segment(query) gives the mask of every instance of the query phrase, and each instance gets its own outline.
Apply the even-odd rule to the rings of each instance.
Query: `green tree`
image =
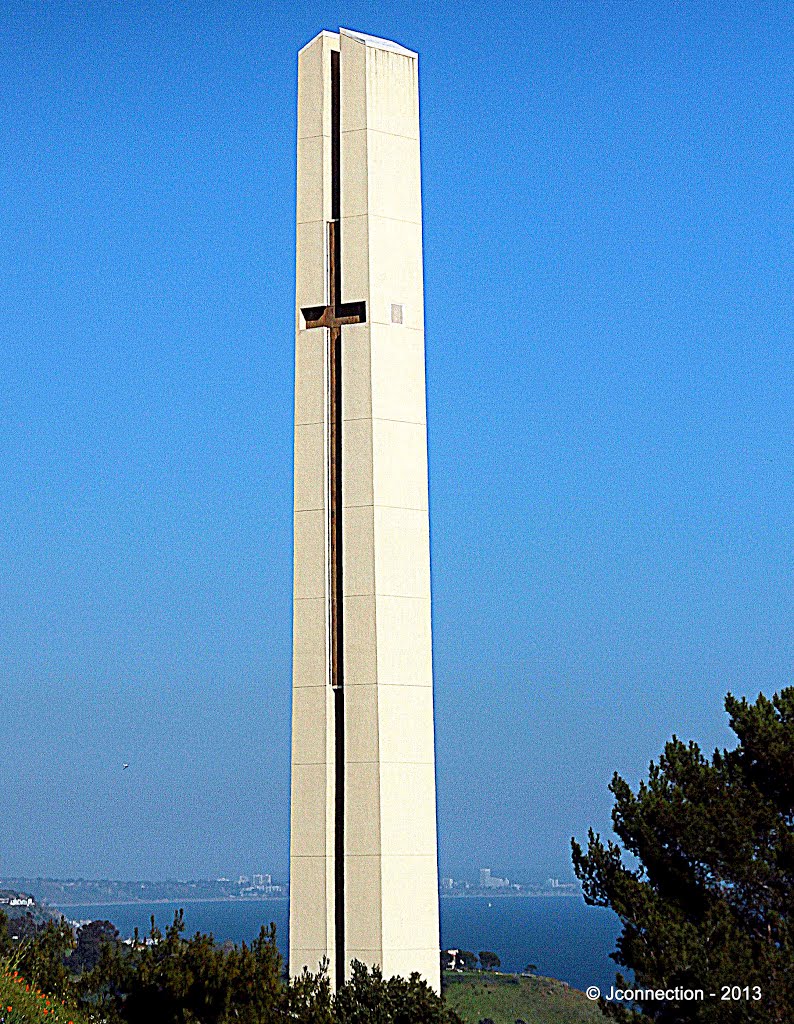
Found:
[[[23,916],[7,919],[8,934],[15,944],[19,944],[34,938],[40,930],[40,926],[36,921],[32,914],[28,911]]]
[[[8,929],[9,921],[8,915],[4,911],[0,910],[0,957],[6,957],[13,951],[15,944],[12,940]]]
[[[473,952],[466,950],[460,950],[458,954],[457,961],[458,963],[463,969],[468,971],[476,969],[478,964],[478,958]]]
[[[119,943],[107,943],[100,946],[98,962],[89,970],[84,971],[74,984],[74,989],[81,1008],[97,1018],[110,1024],[121,1024],[123,1018],[120,1011],[125,997],[134,988],[136,968],[135,957],[133,951]]]
[[[338,991],[334,999],[333,1007],[336,1024],[462,1024],[461,1020],[454,1011],[444,1006],[442,999],[415,972],[407,979],[396,976],[385,980],[379,967],[369,969],[358,961],[353,961],[350,979]]]
[[[785,1024],[794,1020],[794,946],[791,915],[794,902],[794,688],[787,688],[770,700],[760,695],[754,703],[728,695],[724,704],[739,745],[706,757],[695,742],[685,743],[673,737],[636,792],[616,773],[609,788],[615,797],[613,828],[622,845],[605,840],[590,830],[586,852],[572,839],[574,867],[588,903],[613,908],[623,924],[613,959],[635,973],[631,987],[618,975],[619,986],[648,989],[704,989],[704,1001],[638,999],[634,1004],[647,1019],[670,1024],[681,1022],[756,1022]],[[627,1008],[602,1002],[604,1014],[622,1020],[634,1019]],[[724,991],[737,998],[721,999]]]
[[[153,923],[147,940],[136,939],[130,950],[110,943],[102,944],[98,962],[92,970],[84,974],[79,983],[83,1008],[95,1010],[112,1024],[148,1024],[152,1021],[165,1024],[257,1024],[289,1019],[304,1024],[299,1013],[288,1015],[292,989],[281,982],[282,961],[275,944],[275,926],[263,927],[254,942],[229,949],[215,943],[212,935],[197,934],[189,939],[183,939],[184,923],[183,914],[180,910],[164,934]],[[296,1005],[315,1011],[319,999],[310,999],[304,990],[303,1004],[296,996]],[[317,1024],[324,1024],[320,1014],[311,1019]]]
[[[498,955],[492,951],[479,951],[479,961],[484,971],[496,971],[501,965],[501,961]]]
[[[328,965],[327,960],[320,971],[314,974],[304,968],[302,974],[294,978],[288,983],[287,996],[287,1007],[288,1017],[278,1018],[302,1024],[335,1024],[336,1018],[333,1012],[330,984],[327,971]]]
[[[66,999],[70,994],[70,974],[65,964],[66,958],[74,946],[75,942],[70,926],[64,921],[49,920],[43,927],[39,928],[33,937],[27,938],[18,943],[18,969],[30,983],[60,999]]]
[[[84,970],[90,970],[99,962],[102,944],[107,943],[117,943],[119,939],[119,932],[111,922],[105,921],[93,921],[79,928],[76,939],[76,945],[67,962],[69,969],[75,973],[80,973]]]

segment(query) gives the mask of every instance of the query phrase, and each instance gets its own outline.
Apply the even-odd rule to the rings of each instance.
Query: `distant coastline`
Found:
[[[241,875],[238,879],[224,878],[187,880],[169,879],[159,881],[98,879],[0,878],[0,897],[3,892],[32,897],[39,906],[68,911],[78,908],[77,913],[87,916],[92,908],[198,905],[283,906],[289,902],[289,881],[274,881],[272,875],[263,872],[249,876]],[[468,900],[474,905],[504,905],[505,900],[552,899],[567,897],[566,904],[570,905],[572,896],[582,903],[582,892],[578,885],[552,878],[544,885],[533,883],[510,883],[505,879],[493,879],[489,869],[481,869],[481,884],[447,878],[440,879],[439,898],[449,907],[455,901]]]
[[[535,890],[529,891],[525,890],[515,891],[503,892],[449,892],[445,891],[440,893],[440,899],[482,899],[493,900],[537,898],[556,899],[583,898],[582,890],[550,891]]]
[[[57,909],[67,909],[75,907],[108,906],[140,906],[178,904],[207,903],[267,903],[288,902],[288,896],[237,897],[233,896],[213,897],[178,897],[173,897],[150,899],[110,899],[82,900],[71,902],[60,900],[57,905]]]
[[[69,909],[75,907],[108,906],[137,906],[202,903],[277,903],[288,902],[289,896],[264,895],[260,896],[180,897],[165,897],[154,899],[85,899],[77,901],[58,901],[56,909]],[[562,899],[581,898],[581,892],[557,892],[529,891],[501,893],[473,893],[469,892],[455,893],[444,892],[439,894],[441,899],[459,900],[463,899],[488,900],[525,899],[529,898]]]

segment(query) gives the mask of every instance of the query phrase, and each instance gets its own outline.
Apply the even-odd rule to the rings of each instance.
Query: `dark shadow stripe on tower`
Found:
[[[335,856],[334,873],[335,979],[337,989],[344,984],[346,963],[345,910],[345,738],[343,594],[342,437],[342,404],[341,327],[330,330],[332,428],[331,433],[332,457],[331,461],[332,547],[334,592],[331,597],[335,610],[332,619],[334,658],[334,697],[335,767],[334,846]],[[330,237],[332,251],[329,255],[333,262],[332,273],[336,303],[341,303],[341,154],[340,53],[331,51],[331,107],[332,125],[331,148],[331,216],[336,225]]]

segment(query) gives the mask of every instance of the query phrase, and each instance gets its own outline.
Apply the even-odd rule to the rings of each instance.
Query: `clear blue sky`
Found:
[[[0,668],[5,692],[0,770],[0,874],[181,877],[287,867],[291,613],[291,548],[296,50],[320,30],[345,26],[394,39],[420,52],[440,858],[443,873],[471,874],[482,864],[520,877],[567,871],[569,835],[608,827],[612,770],[636,781],[673,731],[712,746],[728,741],[722,694],[771,692],[792,681],[792,138],[794,30],[791,5],[756,3],[343,4],[7,2],[0,12],[0,520]]]

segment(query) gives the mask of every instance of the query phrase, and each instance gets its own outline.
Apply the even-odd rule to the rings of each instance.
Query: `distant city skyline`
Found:
[[[134,876],[122,878],[96,878],[82,876],[70,878],[50,876],[35,876],[11,875],[0,878],[0,885],[24,879],[31,880],[55,881],[69,884],[84,882],[91,884],[108,881],[129,884],[161,884],[165,883],[190,884],[201,882],[227,883],[240,886],[263,887],[288,883],[288,876],[281,877],[267,872],[244,874],[234,871],[207,877],[199,876],[189,877],[165,876],[161,878]],[[440,872],[441,888],[447,882],[475,887],[492,888],[508,887],[512,884],[527,885],[536,885],[542,882],[549,884],[553,887],[575,881],[575,877],[567,866],[556,875],[544,876],[540,873],[510,879],[490,874],[492,869],[485,867],[473,868],[470,873],[455,877]]]
[[[71,907],[142,906],[169,903],[182,903],[186,905],[221,903],[249,904],[253,901],[285,900],[291,897],[292,890],[288,879],[278,879],[262,873],[253,876],[241,875],[236,879],[225,876],[213,879],[71,879],[14,877],[0,878],[0,902],[12,906],[29,906],[31,896],[43,909],[68,912]],[[492,874],[488,868],[480,868],[478,879],[466,879],[440,876],[437,897],[446,899],[486,898],[495,900],[553,897],[583,897],[580,882],[554,877],[516,882]],[[410,892],[410,878],[404,891]]]

